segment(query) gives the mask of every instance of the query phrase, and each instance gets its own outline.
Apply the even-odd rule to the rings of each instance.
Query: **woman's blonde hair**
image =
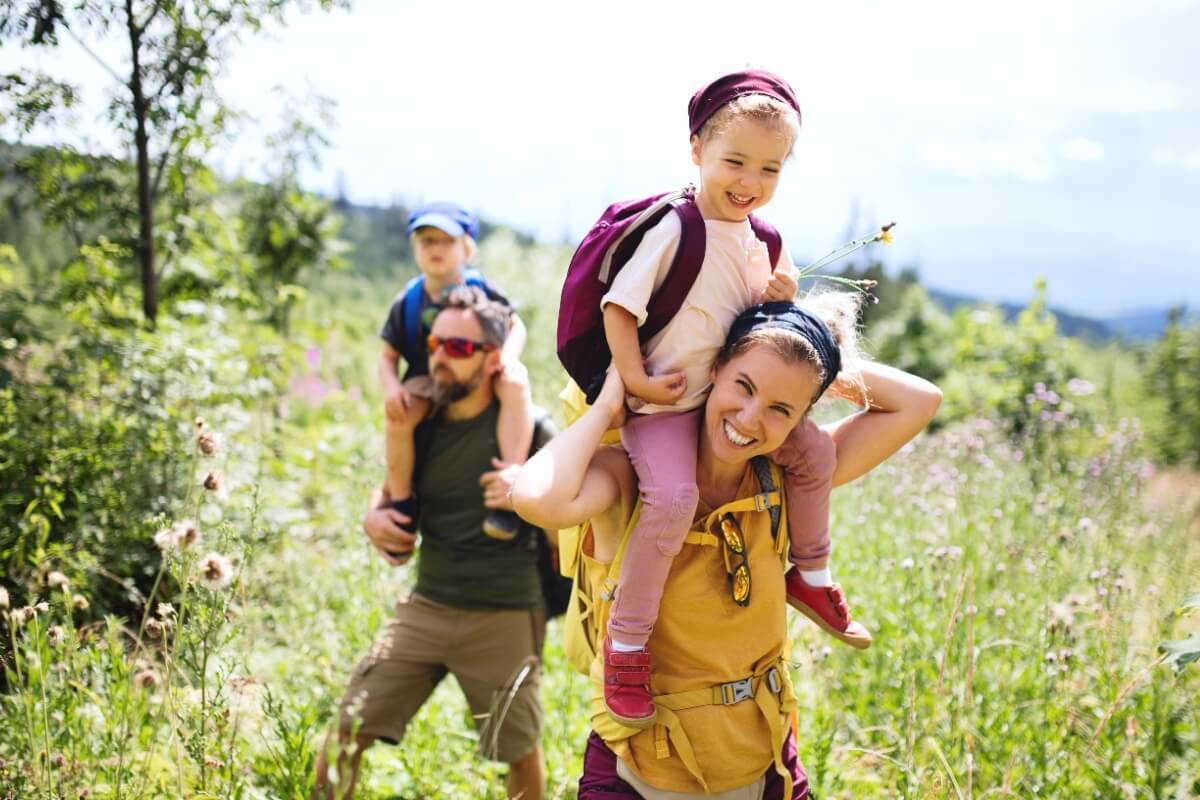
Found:
[[[799,133],[801,120],[795,110],[783,102],[764,94],[747,94],[736,98],[720,108],[705,123],[697,135],[701,143],[705,143],[713,137],[728,130],[735,122],[744,119],[752,119],[777,132],[787,140],[789,158]]]

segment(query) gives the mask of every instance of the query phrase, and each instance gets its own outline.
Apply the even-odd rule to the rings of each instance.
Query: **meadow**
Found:
[[[152,334],[125,334],[81,395],[65,399],[73,424],[112,418],[95,445],[120,497],[136,491],[129,460],[152,448],[176,495],[151,498],[126,532],[143,570],[132,578],[105,559],[105,532],[116,535],[116,511],[61,510],[72,498],[70,480],[22,504],[24,565],[3,596],[7,692],[0,696],[0,798],[305,798],[312,785],[314,759],[350,671],[411,581],[411,567],[392,569],[369,547],[358,526],[369,492],[382,477],[381,411],[373,376],[377,325],[400,282],[332,274],[313,284],[285,333],[267,334],[217,302],[187,301]],[[1042,338],[1043,361],[1002,363],[1031,387],[1004,403],[983,400],[1003,376],[956,370],[944,376],[949,406],[942,422],[865,479],[834,493],[835,569],[876,643],[863,654],[840,646],[799,616],[791,620],[800,753],[820,798],[1194,798],[1200,796],[1200,677],[1195,666],[1200,580],[1200,479],[1185,469],[1164,470],[1150,461],[1144,425],[1127,411],[1129,356]],[[399,745],[370,751],[359,796],[371,798],[501,798],[504,768],[479,760],[472,721],[453,681],[445,681]],[[566,253],[560,248],[529,246],[502,232],[484,241],[481,263],[516,296],[531,333],[528,354],[540,403],[552,409],[562,377],[553,356],[554,303]],[[585,679],[569,670],[559,646],[559,621],[548,633],[543,688],[549,797],[574,798],[586,732]],[[135,439],[143,408],[127,402],[140,370],[161,375],[166,440]],[[1035,318],[1006,327],[983,311],[950,323],[977,337],[984,324],[1033,348]],[[33,349],[11,372],[31,385],[53,357]],[[10,467],[21,447],[15,405],[5,416]]]

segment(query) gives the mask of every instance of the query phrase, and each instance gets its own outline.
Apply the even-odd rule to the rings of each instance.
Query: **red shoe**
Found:
[[[648,727],[655,722],[657,714],[650,691],[650,657],[647,648],[632,652],[619,652],[612,649],[610,636],[604,638],[604,700],[609,714],[622,725],[640,729]]]
[[[840,585],[835,583],[829,586],[815,587],[805,582],[798,569],[792,567],[785,577],[788,603],[811,620],[830,635],[857,649],[867,649],[872,643],[871,633],[862,625],[852,619]]]

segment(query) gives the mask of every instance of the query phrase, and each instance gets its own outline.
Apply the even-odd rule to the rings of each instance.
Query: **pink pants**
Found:
[[[639,521],[632,532],[618,578],[618,587],[609,621],[609,632],[625,644],[645,646],[656,621],[664,585],[674,556],[679,551],[694,519],[698,500],[695,470],[702,408],[687,412],[631,415],[621,430],[622,443],[638,476],[642,507]],[[832,438],[806,417],[770,457],[783,469],[787,500],[790,561],[801,569],[820,569],[826,567],[831,549],[828,519],[836,451]]]

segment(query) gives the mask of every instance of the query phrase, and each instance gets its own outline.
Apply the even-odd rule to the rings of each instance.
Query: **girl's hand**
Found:
[[[792,270],[784,269],[774,270],[761,299],[765,302],[778,301],[791,301],[795,299],[798,289],[798,283]]]
[[[652,376],[646,376],[644,382],[628,386],[628,391],[635,396],[648,403],[656,405],[669,406],[682,398],[687,388],[687,381],[686,376],[682,371]]]

